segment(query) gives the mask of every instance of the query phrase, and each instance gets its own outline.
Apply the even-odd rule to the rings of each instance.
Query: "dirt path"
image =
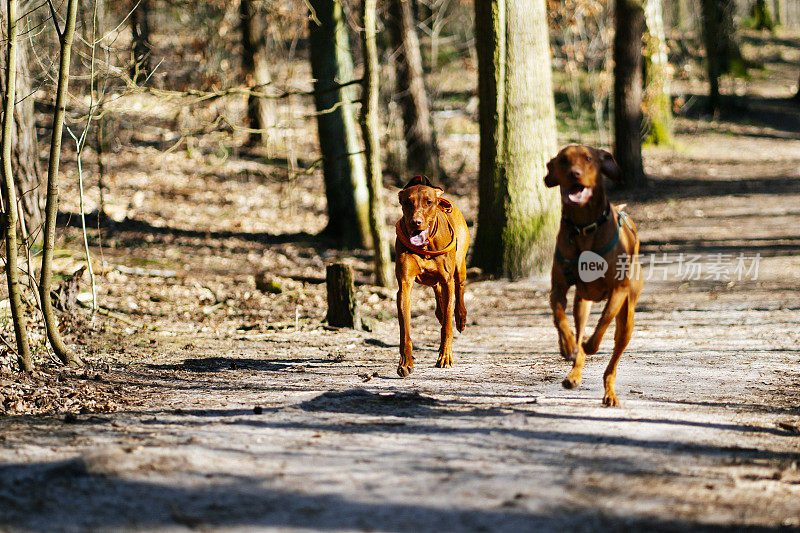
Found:
[[[407,531],[601,529],[682,530],[704,526],[800,527],[800,437],[790,431],[799,422],[797,354],[800,308],[777,300],[771,308],[753,309],[747,301],[715,303],[698,296],[670,309],[649,310],[664,289],[650,290],[643,303],[637,333],[621,365],[618,389],[625,405],[620,410],[600,407],[601,375],[608,348],[587,365],[584,385],[577,391],[562,391],[559,383],[566,369],[553,355],[553,334],[543,302],[544,284],[483,283],[470,290],[493,295],[499,303],[514,295],[516,308],[482,316],[458,341],[459,365],[450,371],[432,368],[436,352],[432,321],[419,330],[418,368],[412,378],[400,381],[393,376],[395,352],[390,324],[371,334],[320,331],[305,335],[273,334],[255,339],[201,340],[210,358],[182,360],[167,377],[164,366],[139,368],[141,390],[151,398],[142,408],[103,416],[81,416],[70,425],[57,418],[4,420],[0,499],[7,528],[44,531],[92,528],[225,529],[281,528]]]

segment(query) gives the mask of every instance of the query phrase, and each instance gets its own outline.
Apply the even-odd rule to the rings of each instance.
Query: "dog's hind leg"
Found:
[[[583,349],[586,354],[590,355],[595,354],[598,350],[604,334],[611,323],[618,314],[628,298],[629,292],[626,288],[619,288],[613,291],[607,302],[594,332],[588,340],[583,343]]]
[[[634,312],[635,300],[626,298],[622,308],[616,318],[615,343],[611,358],[604,374],[604,390],[603,404],[607,406],[619,406],[620,404],[615,393],[614,387],[616,374],[616,368],[620,358],[631,337],[634,323]]]
[[[455,319],[456,327],[459,332],[463,331],[466,325],[467,319],[467,310],[464,301],[465,286],[467,273],[465,260],[461,262],[461,263],[454,273],[455,277]]]

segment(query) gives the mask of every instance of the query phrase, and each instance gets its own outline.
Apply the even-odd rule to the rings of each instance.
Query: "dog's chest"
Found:
[[[415,279],[417,283],[430,286],[434,285],[447,278],[448,274],[447,269],[447,262],[443,257],[429,258],[427,259],[421,256],[413,255],[414,259],[417,263],[419,272]]]
[[[590,301],[599,302],[607,299],[612,291],[612,288],[605,279],[602,278],[588,283],[581,281],[576,282],[576,294],[582,298]]]

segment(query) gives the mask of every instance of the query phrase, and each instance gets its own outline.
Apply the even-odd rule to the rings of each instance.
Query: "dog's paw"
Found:
[[[569,362],[574,362],[577,358],[579,351],[579,347],[575,346],[571,349],[567,348],[565,343],[560,345],[560,353],[562,357]]]
[[[406,366],[400,365],[399,365],[397,369],[397,373],[400,377],[404,378],[410,375],[413,371],[413,366],[411,365]]]
[[[592,355],[596,354],[599,349],[599,341],[595,341],[594,335],[582,344],[584,352],[588,355]]]
[[[603,400],[603,405],[607,407],[619,407],[620,403],[614,391],[610,391],[605,393]]]
[[[576,376],[570,373],[562,382],[562,386],[566,389],[572,389],[577,388],[580,384],[582,380],[581,376],[579,375]]]
[[[437,368],[450,368],[453,366],[452,353],[447,354],[440,354],[435,366]]]

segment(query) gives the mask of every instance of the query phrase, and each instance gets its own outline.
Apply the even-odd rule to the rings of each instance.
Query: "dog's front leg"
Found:
[[[569,361],[574,361],[577,356],[578,350],[574,335],[570,329],[566,311],[567,293],[569,287],[564,279],[559,280],[554,273],[550,297],[550,303],[553,314],[553,320],[559,336],[559,346],[562,357]]]
[[[414,362],[412,351],[412,344],[410,334],[410,298],[413,280],[398,276],[398,283],[397,304],[400,334],[400,359],[397,372],[400,377],[405,377],[411,374],[413,370]]]
[[[444,315],[442,323],[440,349],[436,367],[441,368],[452,367],[452,356],[453,324],[455,283],[453,277],[449,276],[446,283],[440,283],[442,301],[444,302]]]
[[[576,336],[575,347],[576,351],[572,369],[566,378],[562,381],[562,385],[568,389],[576,388],[580,385],[582,378],[581,372],[584,364],[586,355],[581,345],[587,320],[591,307],[591,301],[581,298],[577,290],[574,298],[573,313],[575,321]]]

